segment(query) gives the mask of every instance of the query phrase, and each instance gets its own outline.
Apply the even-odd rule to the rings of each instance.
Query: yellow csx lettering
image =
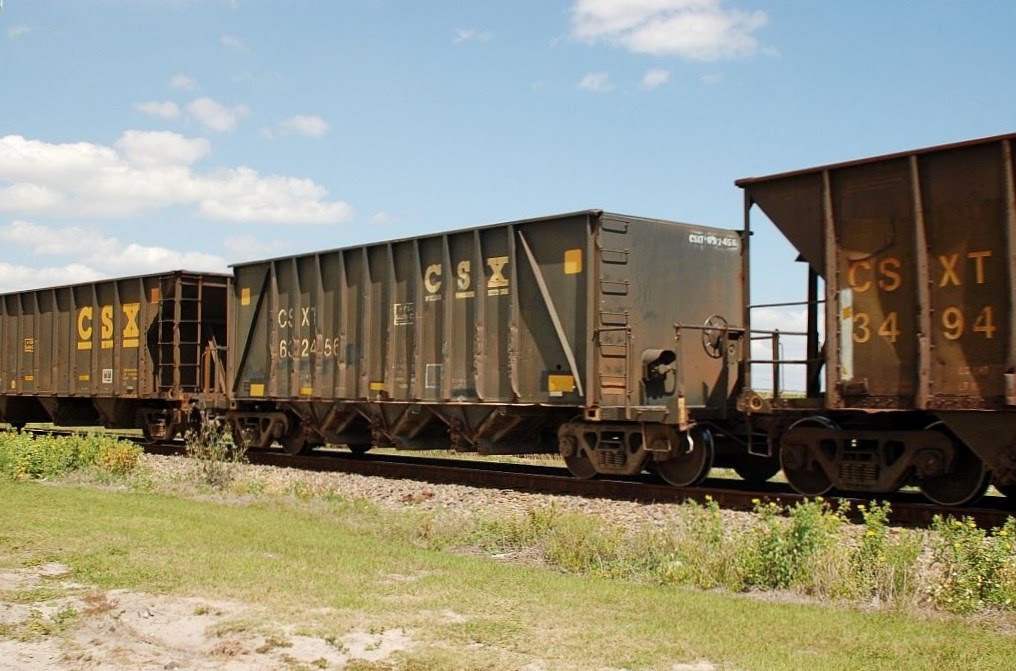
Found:
[[[432,264],[427,267],[424,276],[424,285],[428,293],[435,294],[441,289],[443,283],[441,279],[442,272],[442,268],[441,264]]]
[[[506,256],[501,256],[497,257],[491,257],[486,259],[488,265],[491,271],[491,275],[487,284],[488,289],[507,287],[509,283],[508,279],[504,275],[504,267],[508,264],[509,258]]]
[[[462,260],[456,266],[456,275],[455,280],[457,290],[454,295],[456,299],[474,298],[475,292],[471,287],[472,283],[471,272],[471,261],[467,260]]]
[[[894,257],[885,257],[876,263],[874,259],[864,259],[850,262],[848,269],[848,285],[857,293],[862,293],[868,291],[876,284],[882,290],[886,292],[895,292],[902,284],[902,277],[900,271],[902,264],[900,260]]]
[[[123,316],[122,344],[124,348],[139,348],[140,336],[140,330],[138,319],[140,308],[140,303],[126,303],[121,305]],[[76,322],[78,338],[77,350],[92,350],[92,338],[94,331],[95,308],[88,306],[79,308]],[[114,316],[113,305],[104,305],[99,308],[100,332],[100,342],[103,349],[109,349],[113,347],[114,324]]]
[[[938,285],[939,288],[950,286],[962,286],[963,281],[958,267],[961,254],[942,255],[938,257],[942,272]],[[986,280],[985,273],[985,262],[993,255],[989,249],[981,251],[972,251],[965,254],[968,260],[973,261],[976,284],[985,284]]]
[[[93,329],[91,325],[93,318],[93,307],[86,306],[79,309],[77,320],[77,327],[79,339],[77,346],[77,350],[87,350],[92,348],[91,338],[93,333]]]
[[[460,291],[463,291],[469,289],[471,282],[471,262],[467,260],[460,262],[457,267],[457,286]]]

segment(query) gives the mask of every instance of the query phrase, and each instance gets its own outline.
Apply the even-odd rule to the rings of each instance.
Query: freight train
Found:
[[[227,421],[236,444],[266,448],[276,443],[292,454],[335,443],[361,454],[376,445],[500,454],[560,453],[574,476],[632,475],[649,469],[677,487],[697,484],[716,466],[732,467],[743,479],[763,481],[780,471],[801,494],[820,495],[831,489],[881,495],[911,484],[942,505],[964,505],[980,497],[991,481],[1007,496],[1016,492],[1016,185],[1011,134],[736,182],[744,193],[744,224],[734,231],[594,210],[235,265],[232,274],[174,272],[0,295],[0,419],[18,427],[28,422],[141,428],[150,440],[176,437],[200,414]],[[797,304],[755,304],[750,297],[752,216],[759,208],[787,238],[808,266],[807,299]],[[758,309],[789,305],[807,313],[807,326],[796,332],[752,328]],[[800,366],[807,390],[793,395],[780,388],[784,368]],[[753,379],[761,366],[772,371],[772,389],[755,389]],[[798,358],[780,356],[791,337],[804,341]],[[784,272],[762,261],[760,272]]]

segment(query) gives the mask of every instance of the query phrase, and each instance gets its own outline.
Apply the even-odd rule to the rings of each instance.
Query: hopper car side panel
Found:
[[[739,238],[731,232],[592,212],[573,214],[239,265],[236,269],[230,384],[238,406],[232,417],[242,440],[263,445],[278,438],[296,451],[309,444],[362,440],[416,447],[456,447],[489,451],[556,450],[553,429],[567,418],[586,413],[594,420],[679,422],[678,398],[705,414],[723,415],[734,383],[732,359],[711,357],[703,352],[701,331],[690,332],[680,343],[676,323],[700,325],[719,310],[733,323],[740,310]],[[646,393],[640,356],[651,348],[682,352],[671,379]]]
[[[203,392],[204,340],[225,339],[226,276],[179,273],[142,276],[9,294],[2,297],[0,323],[3,341],[0,362],[0,413],[6,421],[19,425],[28,422],[52,422],[65,425],[97,425],[131,428],[192,395]]]
[[[781,455],[794,464],[787,478],[811,491],[833,484],[846,490],[889,491],[911,478],[935,501],[958,505],[979,496],[991,475],[1003,487],[1016,485],[1016,312],[1016,184],[1013,145],[1016,135],[1005,135],[767,177],[739,180],[751,204],[758,204],[825,282],[825,391],[804,402],[759,403],[764,421],[805,422],[782,439]],[[824,416],[801,419],[805,407],[824,407]]]

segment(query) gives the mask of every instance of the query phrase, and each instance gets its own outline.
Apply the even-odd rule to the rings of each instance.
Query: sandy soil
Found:
[[[192,598],[169,597],[118,590],[106,591],[71,581],[67,568],[59,564],[46,564],[38,567],[0,572],[0,669],[7,671],[91,671],[192,670],[255,671],[311,669],[344,669],[353,659],[377,663],[414,644],[409,632],[395,628],[381,632],[353,631],[331,640],[293,634],[291,629],[251,624],[272,622],[269,615],[249,605]]]

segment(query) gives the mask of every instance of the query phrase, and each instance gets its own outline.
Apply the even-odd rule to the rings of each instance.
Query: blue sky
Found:
[[[348,0],[329,2],[230,0],[5,0],[0,24],[0,291],[180,267],[221,268],[230,262],[589,208],[738,228],[742,201],[733,179],[1015,130],[1016,2],[840,2],[749,0],[586,0],[491,2]],[[803,278],[783,271],[795,254],[771,231],[758,231],[755,294],[776,300],[802,297]]]

